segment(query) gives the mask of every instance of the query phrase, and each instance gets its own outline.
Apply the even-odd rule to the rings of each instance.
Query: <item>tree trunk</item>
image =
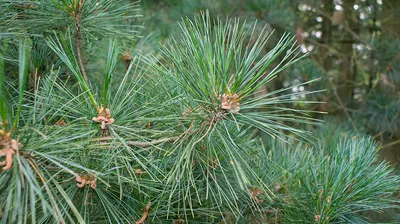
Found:
[[[353,50],[352,46],[355,41],[354,35],[356,34],[355,29],[356,24],[355,19],[355,10],[353,9],[354,1],[347,0],[349,1],[343,1],[343,11],[339,13],[343,13],[343,22],[338,26],[343,26],[340,40],[341,44],[339,50],[339,55],[341,60],[340,73],[338,78],[337,89],[339,95],[342,100],[345,101],[351,100],[353,89],[353,82],[354,78],[353,69],[352,62],[353,64]]]

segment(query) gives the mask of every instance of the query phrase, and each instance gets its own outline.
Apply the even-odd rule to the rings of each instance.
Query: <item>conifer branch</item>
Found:
[[[87,78],[84,66],[82,54],[81,50],[82,46],[81,41],[82,43],[81,26],[81,9],[84,3],[84,0],[80,0],[78,5],[77,8],[75,15],[76,29],[75,42],[77,54],[78,63],[79,63],[80,70],[85,80],[87,81]]]
[[[187,18],[180,23],[182,35],[174,35],[152,54],[158,35],[154,35],[154,42],[138,43],[135,22],[137,2],[123,0],[62,0],[0,1],[0,223],[74,222],[81,223],[131,223],[142,224],[150,222],[197,223],[368,223],[363,211],[378,211],[396,206],[396,193],[399,189],[400,179],[386,162],[377,162],[379,150],[398,145],[398,119],[400,102],[389,94],[377,95],[382,80],[385,87],[397,83],[398,66],[390,65],[387,72],[376,79],[374,91],[369,91],[357,110],[346,108],[346,101],[338,96],[337,83],[322,78],[322,84],[316,82],[324,71],[312,57],[307,63],[297,64],[305,56],[303,47],[320,47],[311,35],[299,45],[290,33],[282,34],[283,28],[272,21],[273,15],[261,10],[266,8],[279,12],[280,19],[286,17],[280,10],[284,4],[276,1],[245,3],[273,22],[264,27],[241,22],[237,19],[219,19],[206,12],[192,19]],[[329,108],[308,107],[319,102],[321,98],[309,96],[323,91],[315,89],[330,89],[344,115],[351,120],[340,127],[337,120],[327,122],[321,127],[311,126],[320,123],[321,114]],[[362,137],[365,130],[356,114],[369,117],[369,133],[379,132],[378,137],[397,138],[379,147],[372,137]],[[35,85],[35,91],[25,91],[27,77],[34,69],[42,75]],[[380,51],[374,40],[367,46],[355,46],[354,51],[366,53],[371,46],[378,55]],[[333,62],[336,51],[331,51],[328,39],[322,38],[326,56]],[[275,39],[270,27],[276,27],[281,38]],[[303,33],[320,28],[304,26]],[[93,79],[89,85],[85,66]],[[365,82],[360,83],[360,91],[366,88]],[[127,49],[120,62],[121,49]],[[124,73],[123,62],[130,64]],[[78,82],[68,81],[72,74]],[[398,55],[398,49],[393,47],[393,54]],[[381,72],[379,64],[371,63]],[[20,38],[26,36],[29,41],[25,42]],[[288,2],[285,7],[296,6]],[[299,2],[295,10],[302,8]]]

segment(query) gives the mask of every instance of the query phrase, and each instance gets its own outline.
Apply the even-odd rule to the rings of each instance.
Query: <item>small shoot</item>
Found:
[[[92,120],[97,123],[101,123],[101,128],[102,130],[106,130],[107,129],[106,126],[108,124],[113,124],[115,120],[112,117],[111,119],[111,114],[109,109],[108,108],[104,109],[102,106],[99,111],[99,115],[97,117],[93,117]]]
[[[93,121],[98,122],[96,123],[101,123],[101,129],[103,130],[107,130],[106,125],[114,123],[115,120],[111,117],[111,114],[110,109],[107,108],[107,96],[109,88],[109,85],[111,81],[118,57],[118,49],[116,46],[116,41],[114,40],[110,40],[109,43],[108,55],[107,60],[107,71],[104,76],[104,82],[102,100],[102,106],[98,111],[98,115],[97,117],[93,117]]]
[[[60,39],[56,34],[54,38],[50,38],[46,40],[47,44],[58,56],[74,75],[83,91],[85,91],[89,98],[91,103],[98,112],[100,109],[95,99],[93,94],[86,81],[80,69],[74,53],[71,49],[72,43],[70,38],[68,38],[70,41],[68,44],[66,36],[60,35]]]
[[[101,100],[101,106],[99,107],[89,86],[82,73],[74,53],[71,49],[72,43],[68,44],[64,36],[59,37],[55,36],[55,39],[51,38],[46,41],[48,45],[59,57],[75,76],[79,84],[89,97],[92,104],[98,113],[98,116],[93,118],[92,120],[98,123],[101,123],[101,129],[103,130],[107,129],[105,125],[114,123],[114,119],[111,116],[110,110],[107,107],[107,96],[112,76],[116,66],[119,51],[116,40],[110,40],[109,43],[106,72],[104,76],[104,81],[103,92]]]
[[[89,185],[92,189],[96,189],[97,185],[97,179],[95,175],[91,174],[87,174],[83,176],[78,176],[76,177],[77,187],[79,188],[83,188],[87,185]]]
[[[2,128],[0,131],[0,144],[1,148],[0,153],[0,157],[5,157],[5,161],[0,161],[0,166],[3,166],[2,170],[8,170],[12,167],[13,161],[13,157],[15,154],[19,154],[19,148],[23,146],[16,140],[11,137],[16,128],[17,127],[22,108],[22,103],[24,98],[24,94],[26,83],[29,65],[30,45],[31,43],[29,39],[20,39],[19,44],[19,89],[18,106],[16,115],[14,116],[12,126],[10,131],[7,131],[7,114],[6,109],[8,107],[5,90],[5,61],[4,57],[7,50],[6,44],[3,44],[3,50],[0,60],[0,84],[1,90],[0,95],[1,99],[0,108],[0,113],[3,123]]]
[[[107,96],[109,88],[109,85],[114,72],[118,57],[119,50],[116,45],[117,44],[115,40],[110,40],[109,43],[108,53],[107,62],[107,71],[104,76],[104,82],[102,100],[102,106],[103,108],[107,108]]]

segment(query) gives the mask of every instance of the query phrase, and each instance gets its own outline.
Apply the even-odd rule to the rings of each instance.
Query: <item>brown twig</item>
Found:
[[[385,145],[381,146],[380,149],[381,150],[388,147],[398,144],[400,144],[400,140],[396,140],[398,141],[394,141]]]
[[[151,203],[149,202],[146,206],[143,211],[143,214],[140,220],[137,221],[136,224],[143,224],[144,222],[148,217],[150,209]]]
[[[81,38],[80,27],[81,26],[77,25],[76,40],[75,38],[76,43],[76,47],[77,55],[78,60],[81,73],[85,80],[87,80],[87,78],[83,62],[81,50]]]
[[[71,14],[74,16],[76,24],[76,34],[75,38],[76,48],[77,57],[81,73],[85,80],[87,80],[87,78],[83,62],[83,59],[81,50],[82,46],[81,43],[82,39],[81,30],[81,9],[84,3],[84,0],[80,0],[77,8],[76,13]]]
[[[160,139],[147,142],[132,141],[128,141],[127,144],[129,145],[143,148],[159,144],[168,142],[172,142],[179,138],[176,137],[171,137],[167,138],[162,138]]]
[[[63,224],[65,223],[62,217],[61,212],[60,212],[56,202],[55,201],[54,197],[51,192],[47,182],[42,176],[37,167],[35,162],[30,160],[27,160],[27,161],[31,166],[34,170],[35,172],[38,176],[43,184],[44,188],[46,189],[47,193],[50,198],[50,200],[53,205],[57,215],[59,218],[59,223]]]
[[[358,132],[358,129],[355,123],[350,114],[347,110],[347,109],[344,104],[337,92],[336,87],[333,83],[333,82],[331,79],[330,82],[331,83],[334,94],[341,107],[350,121],[351,123],[351,124],[356,132]]]

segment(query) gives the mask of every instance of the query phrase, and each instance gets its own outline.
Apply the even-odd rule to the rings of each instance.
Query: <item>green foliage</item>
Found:
[[[166,47],[162,50],[164,54],[164,60],[172,65],[168,68],[163,67],[161,72],[171,76],[180,88],[179,92],[186,96],[188,108],[195,108],[199,105],[207,110],[213,110],[215,103],[220,101],[223,95],[237,95],[237,102],[240,102],[240,113],[231,120],[238,125],[244,125],[256,127],[275,138],[280,134],[279,129],[294,133],[305,138],[307,133],[303,131],[294,129],[276,121],[288,121],[299,118],[306,123],[315,123],[313,119],[300,115],[308,112],[292,109],[292,113],[284,114],[280,113],[288,108],[281,106],[282,105],[300,101],[297,98],[298,93],[286,93],[291,87],[267,93],[262,93],[260,87],[265,85],[275,78],[277,74],[300,59],[298,50],[293,43],[293,38],[288,35],[283,36],[274,48],[265,55],[260,55],[268,40],[272,34],[264,30],[258,37],[254,36],[254,26],[249,27],[245,24],[230,20],[223,22],[219,20],[212,22],[208,14],[197,18],[192,22],[188,20],[181,24],[183,31],[182,41],[180,42],[172,38],[167,43]],[[286,52],[281,61],[275,65],[272,64],[282,53]],[[303,91],[303,95],[314,93],[313,91]],[[302,103],[317,103],[311,101],[303,100]],[[317,80],[309,80],[309,84]],[[298,117],[293,112],[299,112]]]
[[[369,223],[368,219],[362,216],[362,210],[373,210],[380,211],[393,203],[391,196],[398,187],[399,179],[390,175],[391,170],[386,162],[376,162],[377,144],[369,138],[363,138],[339,139],[339,143],[326,154],[324,148],[332,145],[318,147],[312,150],[308,149],[304,150],[301,145],[290,149],[279,147],[271,152],[274,162],[282,165],[282,169],[286,171],[281,179],[283,192],[278,200],[281,206],[283,221],[290,223],[296,222],[305,223],[349,223],[356,222]]]
[[[1,28],[1,36],[9,36],[13,35],[24,36],[28,35],[33,36],[39,36],[48,34],[55,30],[60,31],[70,28],[74,33],[82,31],[86,38],[105,38],[114,37],[130,39],[135,38],[138,34],[138,30],[141,26],[129,24],[130,20],[139,16],[137,12],[138,8],[137,2],[133,1],[116,0],[102,0],[98,1],[90,0],[64,0],[58,1],[54,0],[16,1],[0,1],[0,8],[5,9],[2,14],[5,18],[1,20],[0,26]],[[79,26],[79,30],[74,28]]]
[[[318,82],[325,73],[324,68],[301,52],[301,47],[290,32],[280,34],[282,25],[292,26],[292,17],[281,20],[276,19],[277,14],[292,14],[294,4],[267,0],[268,9],[262,11],[265,1],[242,2],[237,9],[248,9],[259,19],[271,22],[264,26],[216,16],[222,12],[226,14],[238,13],[224,6],[234,1],[172,1],[164,4],[168,8],[184,13],[205,8],[211,9],[179,22],[180,36],[171,31],[171,36],[158,50],[147,45],[155,43],[160,36],[146,33],[144,38],[139,40],[138,3],[126,0],[111,1],[73,0],[0,1],[0,156],[0,219],[2,223],[260,223],[356,223],[369,222],[363,211],[379,211],[397,206],[394,197],[400,181],[387,163],[377,161],[378,144],[360,130],[346,131],[351,126],[337,125],[333,119],[316,128],[321,118],[311,105],[319,105],[321,89],[329,87],[326,81]],[[385,109],[370,103],[367,112],[395,114],[397,107]],[[382,132],[394,133],[397,127],[387,119],[377,128]],[[379,119],[373,115],[368,115],[368,119]],[[163,21],[164,11],[157,18]],[[271,27],[277,28],[277,32],[270,31]]]

